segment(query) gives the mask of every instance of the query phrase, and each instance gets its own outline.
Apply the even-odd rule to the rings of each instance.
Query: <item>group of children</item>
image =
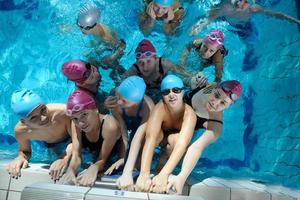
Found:
[[[112,67],[123,54],[127,43],[121,39],[106,26],[97,22],[99,15],[99,10],[94,6],[87,6],[82,9],[77,18],[77,24],[83,34],[90,34],[100,38],[102,42],[112,47],[114,51],[111,55],[107,55],[100,60],[73,60],[66,62],[62,65],[62,73],[71,81],[75,83],[76,89],[68,98],[66,104],[45,104],[39,96],[30,90],[24,89],[15,91],[12,96],[11,103],[13,111],[17,114],[20,120],[14,129],[15,137],[19,144],[18,157],[8,165],[7,170],[13,178],[21,177],[21,168],[27,168],[31,153],[30,140],[40,140],[49,143],[68,143],[65,153],[50,166],[49,173],[52,179],[67,184],[73,184],[87,186],[93,186],[99,173],[111,174],[118,169],[122,169],[122,174],[116,181],[119,188],[123,190],[162,193],[169,193],[172,189],[177,194],[181,194],[185,182],[195,166],[205,148],[220,137],[223,124],[223,111],[234,103],[240,98],[242,90],[240,82],[235,80],[222,81],[222,75],[224,59],[228,52],[224,46],[224,34],[219,30],[212,30],[202,38],[195,40],[184,49],[179,65],[174,64],[166,59],[157,56],[156,50],[151,41],[145,39],[140,42],[135,50],[136,62],[127,70],[113,68],[120,77],[116,82],[117,87],[113,89],[109,95],[99,91],[99,85],[102,79],[97,67],[107,66]],[[140,16],[140,28],[145,34],[149,33],[157,20],[162,20],[164,24],[164,33],[172,34],[184,15],[184,10],[179,3],[172,0],[154,0],[146,3],[145,9]],[[201,68],[215,64],[215,82],[208,84],[207,79],[202,73],[192,74],[186,70],[186,60],[189,52],[192,48],[196,50],[201,58]],[[248,2],[244,0],[233,0],[221,6],[239,14],[254,12],[252,6],[247,6]],[[82,161],[82,149],[88,149],[95,157],[94,162],[83,171],[78,174]],[[159,159],[151,178],[151,171],[154,154],[158,154]],[[182,158],[183,159],[181,169],[178,175],[172,176],[173,171]],[[139,171],[139,176],[134,184],[133,172],[136,167]],[[193,133],[199,129],[205,129],[201,135]],[[194,27],[193,31],[199,31],[199,25]]]

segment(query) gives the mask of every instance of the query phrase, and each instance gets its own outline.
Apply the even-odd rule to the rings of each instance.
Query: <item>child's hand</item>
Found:
[[[107,109],[112,109],[110,110],[117,108],[118,106],[118,102],[117,104],[118,98],[115,96],[108,96],[104,103],[104,104]]]
[[[122,158],[120,159],[113,164],[106,170],[104,174],[107,175],[111,175],[114,170],[118,170],[123,164],[124,166],[124,158]]]
[[[148,7],[147,5],[146,13],[154,20],[156,20],[156,15],[153,8],[153,2],[149,3]]]
[[[201,88],[206,86],[208,82],[208,80],[206,76],[201,72],[198,72],[196,75],[191,78],[191,85],[190,85],[192,89],[194,89],[198,87]]]

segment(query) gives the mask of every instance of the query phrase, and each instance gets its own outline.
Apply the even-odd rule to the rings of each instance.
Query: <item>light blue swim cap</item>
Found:
[[[139,103],[143,100],[146,88],[146,85],[144,81],[141,77],[137,76],[130,76],[122,81],[122,82],[118,88],[118,93],[119,91],[120,95],[126,99],[135,103]]]
[[[172,6],[174,2],[174,0],[154,0],[155,5],[156,4],[159,4],[160,6],[167,7]]]
[[[161,91],[163,91],[167,89],[176,88],[183,88],[184,86],[183,81],[178,76],[170,74],[171,75],[168,75],[164,78],[163,79],[161,83]]]
[[[29,113],[36,107],[43,102],[40,97],[40,96],[33,92],[33,91],[26,89],[21,89],[23,90],[18,90],[13,93],[11,99],[11,108],[13,109],[14,113],[18,115],[21,119],[22,118],[26,117],[28,113]]]

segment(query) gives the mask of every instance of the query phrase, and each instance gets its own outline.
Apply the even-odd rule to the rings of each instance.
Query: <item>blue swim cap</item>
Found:
[[[119,91],[120,95],[126,99],[135,103],[140,103],[144,97],[145,92],[146,88],[146,85],[144,81],[141,77],[137,76],[130,76],[122,81],[122,82],[118,88],[118,93]]]
[[[36,107],[43,102],[40,97],[40,96],[33,92],[33,91],[26,89],[21,89],[23,90],[18,90],[13,93],[11,99],[11,108],[13,109],[14,113],[18,115],[21,119],[22,118],[26,117],[28,113],[29,113]]]
[[[174,0],[154,0],[155,5],[156,4],[159,4],[160,6],[167,7],[172,6],[174,2]]]
[[[162,81],[161,84],[161,91],[163,91],[167,89],[176,88],[183,88],[184,86],[183,81],[178,76],[170,74],[171,75],[167,75]]]

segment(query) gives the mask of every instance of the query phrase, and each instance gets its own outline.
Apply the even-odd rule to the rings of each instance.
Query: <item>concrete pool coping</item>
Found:
[[[77,190],[81,188],[89,191],[85,193],[84,199],[94,198],[100,194],[106,193],[112,196],[122,194],[124,199],[133,199],[134,196],[137,199],[185,199],[222,200],[289,200],[300,200],[300,190],[292,189],[276,185],[267,185],[253,182],[253,181],[245,179],[227,179],[215,177],[205,178],[202,182],[195,183],[195,181],[189,181],[186,185],[184,191],[185,196],[160,195],[156,194],[131,192],[117,190],[115,184],[112,182],[108,179],[104,182],[100,179],[96,182],[95,186],[91,188],[87,187],[69,186],[64,188],[73,188]],[[53,182],[48,174],[47,165],[40,163],[30,164],[30,167],[22,170],[22,175],[18,180],[10,178],[10,177],[6,171],[5,166],[11,161],[5,160],[0,162],[0,200],[20,200],[22,191],[26,188],[30,188],[32,183],[34,187],[40,187],[45,184],[52,188],[58,187],[63,187],[67,185],[52,184]],[[38,182],[42,184],[33,184]]]

